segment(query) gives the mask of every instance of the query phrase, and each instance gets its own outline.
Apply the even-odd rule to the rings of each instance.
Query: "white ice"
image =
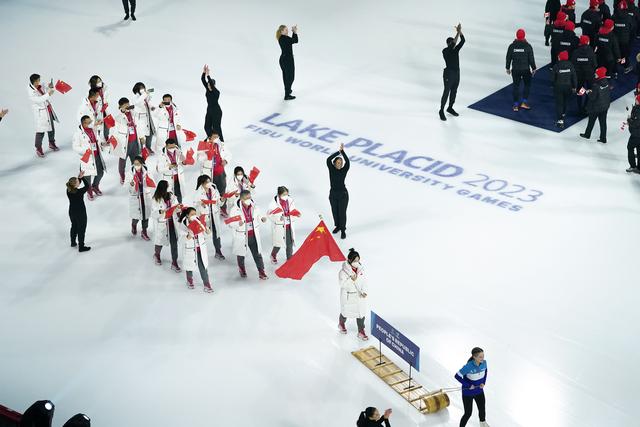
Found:
[[[452,406],[434,415],[421,415],[349,354],[360,346],[351,323],[348,336],[337,334],[339,265],[322,260],[301,283],[277,279],[269,265],[270,280],[261,283],[248,259],[249,280],[239,279],[231,254],[229,233],[222,236],[227,262],[212,261],[215,294],[187,290],[182,276],[169,271],[167,260],[161,268],[152,264],[152,244],[130,236],[126,192],[118,183],[116,159],[109,157],[103,197],[88,203],[90,253],[79,255],[68,246],[68,219],[64,183],[77,170],[78,156],[69,149],[75,114],[90,75],[99,73],[112,90],[113,101],[128,95],[138,79],[161,93],[170,92],[183,111],[185,126],[201,135],[206,101],[199,79],[202,65],[208,62],[221,90],[224,136],[239,164],[262,168],[256,201],[265,208],[277,185],[287,185],[304,215],[298,230],[304,237],[323,214],[329,224],[328,177],[322,154],[288,143],[282,138],[270,138],[244,128],[274,113],[347,132],[344,143],[361,136],[384,144],[379,153],[406,150],[464,167],[464,175],[446,180],[456,188],[445,190],[354,163],[347,181],[351,196],[347,240],[338,242],[343,249],[358,248],[368,272],[371,308],[422,347],[421,370],[416,379],[429,389],[456,385],[453,375],[464,363],[472,346],[483,346],[488,362],[487,419],[493,427],[531,426],[564,427],[639,425],[635,411],[638,378],[638,244],[640,236],[640,177],[626,175],[626,133],[618,130],[632,95],[611,105],[607,146],[578,139],[584,121],[559,135],[464,108],[509,82],[504,70],[504,53],[517,28],[525,27],[541,66],[549,56],[543,45],[543,1],[282,1],[138,0],[137,22],[123,22],[120,1],[6,1],[0,2],[0,106],[11,110],[0,125],[2,223],[0,306],[0,403],[21,411],[43,397],[56,402],[56,427],[78,411],[89,414],[95,426],[352,426],[364,406],[393,407],[392,426],[457,426],[462,411],[459,393],[451,393]],[[55,94],[53,104],[61,118],[57,139],[62,151],[39,160],[34,156],[32,116],[26,93],[29,73],[66,80],[75,88],[66,95]],[[437,117],[443,67],[440,49],[459,20],[468,39],[461,53],[462,80],[457,105],[460,117],[442,124]],[[545,193],[517,213],[456,194],[478,173]],[[283,103],[275,30],[280,23],[300,26],[300,43],[295,46],[297,101]],[[475,407],[469,426],[478,426]],[[367,159],[358,148],[347,152]],[[194,169],[187,176],[195,188]]]

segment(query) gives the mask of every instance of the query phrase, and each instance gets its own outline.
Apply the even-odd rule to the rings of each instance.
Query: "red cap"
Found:
[[[575,6],[576,3],[575,0],[567,0],[565,6]]]
[[[603,26],[607,29],[613,29],[614,25],[614,21],[611,19],[606,19],[604,22]]]
[[[587,45],[591,44],[590,43],[590,39],[589,36],[585,35],[581,35],[583,36],[580,36],[579,43],[580,46]]]
[[[567,18],[567,16],[565,12],[559,11],[556,16],[556,21],[564,22]]]
[[[636,94],[635,100],[636,104],[640,104],[640,94],[638,94],[637,96]]]
[[[558,54],[558,60],[561,61],[566,61],[570,58],[569,57],[568,51],[563,51]]]
[[[607,69],[604,67],[600,67],[596,69],[596,77],[597,79],[601,79],[605,78],[607,73]]]
[[[524,29],[518,29],[516,32],[516,39],[519,40],[525,40],[526,34]]]
[[[590,8],[595,9],[599,4],[599,0],[590,0]]]
[[[570,20],[565,22],[565,27],[564,25],[565,30],[575,31],[575,24],[571,21]]]
[[[619,9],[622,10],[627,10],[628,8],[627,2],[625,1],[621,1],[618,6]]]

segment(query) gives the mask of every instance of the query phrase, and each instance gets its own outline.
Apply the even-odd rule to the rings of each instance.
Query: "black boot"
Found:
[[[86,246],[83,244],[81,244],[79,248],[79,252],[86,252],[92,249],[91,248],[91,247]]]
[[[332,234],[335,234],[339,232],[340,231],[339,226],[338,228],[337,226],[333,229]]]
[[[452,105],[451,107],[450,105],[446,111],[456,117],[460,116],[459,115],[453,108]]]
[[[285,95],[284,100],[291,100],[296,99],[296,97],[292,95]]]
[[[130,16],[129,13],[126,13],[124,19],[124,20],[128,20]]]
[[[443,110],[441,108],[439,111],[439,116],[442,121],[446,121],[447,120]]]
[[[131,15],[131,19],[134,21],[136,21],[136,18],[133,12]]]
[[[590,135],[584,134],[586,133],[581,133],[580,135],[581,137],[586,139],[590,139]]]
[[[77,243],[75,241],[71,241],[71,245],[69,246],[73,247],[77,247]]]
[[[346,239],[346,234],[345,230],[342,230],[341,233],[341,239]]]

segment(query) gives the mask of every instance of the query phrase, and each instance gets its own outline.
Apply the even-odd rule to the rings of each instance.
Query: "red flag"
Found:
[[[111,144],[113,150],[114,149],[115,149],[118,143],[117,144],[117,140],[114,135],[111,135],[109,138],[108,142]]]
[[[260,172],[261,171],[254,166],[251,170],[248,178],[251,183],[253,184]]]
[[[70,85],[63,81],[59,80],[58,80],[55,85],[55,89],[59,92],[63,94],[65,94],[71,90],[72,88]]]
[[[104,118],[104,122],[109,129],[115,126],[115,120],[111,114],[109,114]]]
[[[195,160],[193,156],[194,156],[194,152],[193,148],[191,148],[186,152],[186,156],[184,161],[183,164],[188,165],[193,165],[195,164]]]
[[[187,143],[188,142],[192,141],[195,139],[196,135],[196,133],[185,129],[182,129],[185,135]]]
[[[328,256],[330,260],[336,262],[341,261],[345,261],[345,257],[338,246],[325,223],[321,220],[293,256],[275,271],[276,275],[281,278],[290,278],[296,280],[300,280],[321,257]]]
[[[189,223],[188,227],[194,235],[196,235],[205,231],[205,229],[202,224],[198,221],[194,220]]]
[[[290,216],[300,217],[301,216],[301,212],[296,209],[295,209],[291,211],[290,212]]]
[[[241,219],[240,215],[235,215],[237,216],[230,217],[224,220],[225,224],[227,224],[227,225],[233,222],[240,221]]]
[[[269,215],[274,215],[280,213],[284,212],[283,211],[283,209],[279,207],[269,212]]]
[[[233,197],[238,193],[237,189],[236,191],[230,192],[224,194],[223,197],[226,199]]]
[[[177,205],[172,206],[165,211],[165,219],[167,219],[171,218],[174,212],[180,205],[179,204]]]
[[[206,205],[211,205],[216,204],[216,200],[213,200],[201,199],[201,202],[205,204]]]
[[[104,103],[101,109],[101,112],[104,113],[105,113],[107,109],[109,104],[108,103]]]
[[[146,175],[145,180],[145,184],[147,187],[154,188],[156,187],[156,185],[152,178],[148,175]]]
[[[89,160],[91,155],[91,149],[87,149],[81,158],[81,161],[85,163],[88,163]]]
[[[211,143],[210,143],[206,140],[202,140],[204,141],[199,141],[197,149],[197,151],[208,151],[210,147]]]
[[[148,148],[145,146],[144,145],[141,151],[141,155],[145,161],[148,157],[150,153],[149,152]]]

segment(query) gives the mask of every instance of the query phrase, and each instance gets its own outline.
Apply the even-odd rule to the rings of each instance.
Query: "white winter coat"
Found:
[[[102,91],[102,95],[99,95],[97,102],[98,120],[102,120],[108,115],[111,110],[115,110],[111,105],[109,101],[109,92],[106,85],[103,84]],[[102,111],[104,104],[108,104],[106,109],[104,113]]]
[[[117,144],[116,148],[111,150],[111,153],[122,159],[127,159],[128,138],[129,134],[128,121],[125,113],[124,113],[119,109],[114,113],[112,115],[115,121],[115,126],[111,129],[110,136],[114,136],[117,140]],[[139,127],[136,117],[136,114],[132,113],[133,122],[137,132],[138,139],[144,136],[138,131]]]
[[[230,176],[228,176],[227,181],[226,193],[230,193],[236,191],[236,193],[234,196],[227,199],[227,206],[236,206],[239,199],[240,194],[241,190],[246,190],[250,191],[253,197],[255,194],[255,187],[249,181],[247,176],[243,177],[242,181],[238,181],[233,174]]]
[[[135,173],[131,171],[129,171],[125,179],[125,184],[128,188],[129,194],[129,210],[131,219],[143,220],[143,215],[141,200],[135,186],[130,184],[133,182]],[[141,185],[143,190],[142,195],[145,207],[144,214],[145,219],[150,219],[152,195],[155,191],[155,189],[146,185],[147,170],[143,167],[143,173],[142,182],[138,185]]]
[[[367,292],[365,287],[364,278],[362,267],[358,270],[357,274],[353,272],[351,265],[347,262],[344,262],[339,273],[339,281],[341,289],[340,297],[341,307],[341,314],[346,318],[360,318],[367,315],[367,299],[361,295]],[[355,281],[351,278],[354,274],[357,276]]]
[[[286,225],[289,220],[292,239],[295,247],[295,230],[294,223],[298,218],[294,216],[284,217],[284,212],[280,212],[275,214],[271,213],[278,208],[283,209],[280,203],[280,199],[277,195],[271,202],[267,213],[272,225],[272,246],[281,248],[286,247]],[[288,199],[290,213],[295,209],[295,203],[290,196]]]
[[[206,225],[210,228],[214,228],[214,226],[219,238],[221,235],[220,198],[219,192],[215,184],[211,183],[211,191],[212,197],[209,199],[206,191],[201,185],[196,191],[193,200],[192,206],[195,207],[199,215],[206,214]],[[203,205],[202,200],[214,200],[217,202],[210,205]],[[212,227],[212,219],[213,221],[213,227]]]
[[[213,159],[209,161],[207,152],[203,151],[199,151],[197,157],[198,161],[201,162],[201,175],[206,175],[213,179],[213,169],[214,165]],[[213,144],[217,144],[220,155],[223,161],[226,161],[228,165],[231,162],[232,156],[230,152],[226,147],[224,141],[223,143],[220,139],[216,139]],[[226,192],[229,192],[228,188]]]
[[[103,120],[102,115],[100,111],[101,106],[100,103],[100,97],[96,103],[96,110],[91,105],[91,103],[88,98],[84,98],[78,110],[77,115],[77,122],[81,125],[81,118],[86,115],[92,119],[92,126],[97,138],[99,142],[103,142],[105,140],[104,135],[104,128],[103,124],[97,124],[97,120]]]
[[[99,140],[96,144],[100,145],[99,154],[99,159],[95,158],[94,148],[91,144],[91,141],[89,137],[79,125],[73,137],[72,144],[73,149],[80,157],[84,156],[87,149],[91,149],[91,155],[87,163],[85,163],[81,160],[79,161],[80,165],[80,170],[83,171],[85,176],[97,176],[97,161],[101,162],[106,172],[106,164],[103,157],[103,149],[104,149]]]
[[[142,94],[135,95],[131,105],[134,105],[133,114],[136,118],[136,123],[138,127],[138,137],[145,137],[149,135],[155,134],[155,130],[153,120],[151,116],[151,110],[153,106],[151,105],[150,94],[143,90]]]
[[[172,170],[171,165],[171,160],[167,154],[167,150],[165,146],[158,157],[157,170],[161,177],[160,179],[166,180],[169,185],[169,191],[175,192],[174,185],[174,173],[177,174],[180,185],[181,193],[183,197],[186,195],[187,189],[185,182],[183,161],[185,160],[185,156],[182,152],[180,148],[176,147],[175,151],[177,168]]]
[[[157,107],[152,114],[155,120],[155,125],[156,133],[154,150],[158,151],[164,148],[166,141],[169,137],[170,128],[171,124],[169,118],[169,113],[164,105],[161,107]],[[181,147],[186,141],[186,136],[183,130],[178,130],[178,127],[182,127],[181,115],[179,109],[172,102],[173,112],[173,125],[175,129],[178,140],[178,143]]]
[[[43,86],[43,90],[45,90],[45,94],[43,96],[31,83],[28,89],[29,97],[32,107],[35,123],[36,133],[47,132],[51,131],[53,129],[50,115],[47,108],[50,104],[50,100],[51,96],[47,93],[48,87]],[[53,119],[57,122],[58,120],[53,108],[52,110]]]
[[[248,246],[247,225],[245,216],[242,208],[235,204],[228,217],[233,217],[239,215],[243,223],[241,226],[239,220],[229,224],[233,231],[233,254],[237,256],[246,256],[250,251]],[[259,210],[252,201],[253,211],[253,223],[255,236],[259,253],[262,252],[260,233],[261,220],[262,216]]]
[[[163,198],[159,202],[152,198],[152,207],[151,216],[154,220],[155,230],[153,239],[154,245],[163,246],[170,246],[169,229],[169,220],[165,218],[165,211],[168,209]],[[175,209],[172,216],[173,217],[174,225],[178,223],[178,215],[181,211],[179,209]],[[178,204],[177,198],[172,193],[170,200],[170,208]],[[178,230],[176,226],[176,237],[178,237]]]
[[[197,245],[199,245],[203,264],[206,269],[208,265],[207,236],[211,233],[200,233],[194,237],[187,227],[188,219],[185,219],[183,223],[179,223],[182,236],[183,256],[183,269],[186,271],[199,271],[197,260]],[[187,238],[190,234],[192,238]],[[200,221],[197,218],[196,221]]]

